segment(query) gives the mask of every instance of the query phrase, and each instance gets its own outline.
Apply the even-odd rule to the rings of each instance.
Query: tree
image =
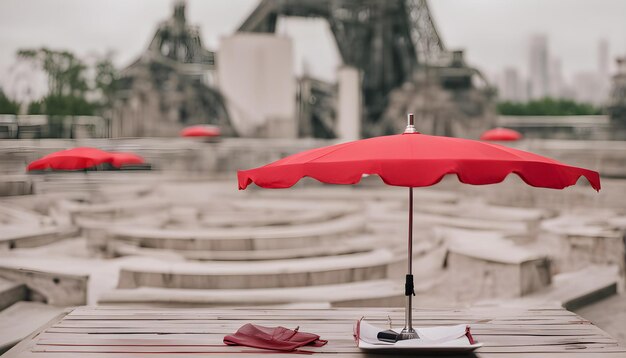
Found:
[[[72,96],[79,97],[83,96],[88,89],[87,79],[85,73],[87,67],[83,62],[68,51],[55,51],[44,47],[40,49],[27,49],[18,51],[18,57],[21,58],[34,61],[39,64],[46,73],[48,78],[49,95],[58,96]]]
[[[112,61],[112,56],[110,53],[98,59],[95,65],[95,72],[94,89],[97,91],[100,98],[100,104],[103,109],[110,108],[112,105],[116,90],[117,92],[119,75],[118,71]]]
[[[497,108],[499,113],[503,115],[524,116],[533,116],[548,115],[555,116],[578,115],[597,115],[603,113],[600,109],[586,103],[579,103],[572,100],[564,99],[555,99],[547,97],[539,100],[533,100],[525,103],[517,102],[511,102],[507,101],[498,103]]]
[[[19,113],[19,109],[20,105],[18,102],[12,100],[5,95],[4,91],[0,88],[0,114],[11,114],[15,115]]]
[[[18,57],[38,63],[47,74],[49,91],[45,97],[38,101],[29,104],[28,114],[45,114],[53,116],[88,115],[93,115],[98,108],[98,104],[90,102],[86,97],[89,87],[86,74],[87,68],[86,64],[68,51],[59,51],[43,48],[39,49],[18,50]]]

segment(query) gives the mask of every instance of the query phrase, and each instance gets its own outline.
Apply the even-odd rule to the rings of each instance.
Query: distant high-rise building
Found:
[[[546,35],[535,35],[530,38],[529,55],[529,91],[528,95],[529,99],[536,99],[548,96],[550,92],[549,63],[548,41]]]
[[[609,73],[609,45],[607,39],[601,39],[598,43],[598,73],[603,77],[608,79]]]
[[[557,58],[550,59],[549,76],[549,86],[548,96],[555,98],[564,98],[564,79],[562,69],[562,65],[561,60]]]
[[[499,96],[501,100],[518,102],[523,100],[523,86],[518,72],[516,68],[509,67],[504,70],[499,82],[500,86],[499,92]]]

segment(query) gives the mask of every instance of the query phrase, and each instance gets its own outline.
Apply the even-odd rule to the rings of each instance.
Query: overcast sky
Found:
[[[550,54],[560,58],[566,78],[579,71],[594,71],[597,67],[597,48],[599,40],[604,38],[609,42],[611,62],[616,55],[626,54],[626,0],[436,0],[429,3],[444,42],[448,48],[464,48],[469,63],[492,75],[509,66],[518,67],[522,72],[526,70],[528,61],[527,49],[529,36],[536,33],[548,34]],[[145,49],[153,34],[158,22],[170,16],[172,9],[172,0],[0,0],[0,85],[9,86],[16,81],[13,66],[17,49],[46,46],[57,49],[68,49],[83,57],[112,50],[116,52],[115,63],[124,67]],[[296,68],[300,71],[305,61],[311,73],[326,79],[334,79],[334,71],[340,60],[326,24],[319,20],[287,20],[280,23],[279,32],[295,38]],[[187,10],[189,22],[200,26],[205,45],[214,51],[218,47],[220,38],[233,32],[256,5],[259,0],[189,0]]]

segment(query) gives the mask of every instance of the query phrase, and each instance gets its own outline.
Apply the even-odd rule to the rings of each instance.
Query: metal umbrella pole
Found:
[[[412,263],[413,211],[413,187],[409,187],[409,205],[408,228],[408,272],[406,276],[405,287],[406,302],[405,315],[405,325],[402,331],[401,331],[399,339],[403,340],[419,338],[419,336],[412,326],[412,298],[415,294],[414,289],[414,282],[412,272]],[[414,116],[412,113],[408,115],[408,124],[404,132],[406,134],[418,133],[417,132],[414,126]]]

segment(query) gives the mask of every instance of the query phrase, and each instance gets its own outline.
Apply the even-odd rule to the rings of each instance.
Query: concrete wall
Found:
[[[337,136],[341,141],[348,141],[359,140],[361,133],[361,110],[362,106],[361,95],[361,76],[359,70],[353,67],[347,66],[343,66],[338,71],[338,81]]]
[[[269,34],[240,33],[223,39],[217,56],[218,70],[218,85],[226,100],[226,105],[239,134],[245,137],[297,137],[296,120],[296,84],[294,72],[292,44],[290,39]]]

